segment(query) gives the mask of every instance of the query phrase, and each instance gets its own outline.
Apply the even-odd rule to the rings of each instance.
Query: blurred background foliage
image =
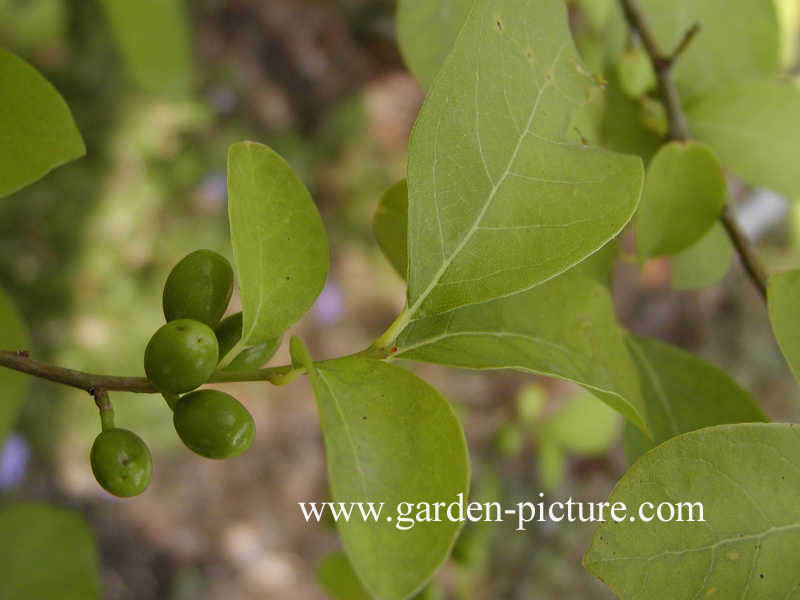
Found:
[[[267,143],[283,154],[306,182],[321,210],[333,248],[330,280],[311,313],[296,328],[320,358],[364,348],[402,308],[405,286],[375,245],[370,221],[381,194],[404,174],[407,137],[424,94],[404,67],[395,43],[392,0],[225,0],[120,2],[113,0],[0,0],[0,43],[35,65],[64,96],[86,141],[87,155],[0,202],[0,286],[12,296],[29,325],[34,356],[75,368],[118,374],[143,374],[142,353],[151,333],[162,323],[161,286],[174,263],[191,250],[208,247],[230,257],[225,190],[225,156],[228,144],[245,138]],[[322,445],[310,391],[303,380],[278,390],[261,384],[227,385],[254,413],[259,432],[250,452],[226,464],[203,460],[183,449],[172,427],[170,411],[159,396],[113,395],[119,425],[138,431],[154,452],[154,481],[143,497],[122,501],[112,499],[93,482],[87,453],[100,425],[87,395],[35,380],[20,418],[0,457],[0,498],[43,500],[77,508],[86,515],[99,544],[104,596],[111,599],[328,598],[316,575],[334,596],[338,541],[329,526],[304,523],[296,503],[327,498]],[[603,501],[625,468],[620,448],[618,418],[591,396],[566,383],[515,374],[462,373],[430,365],[409,365],[449,396],[464,422],[473,455],[474,496],[512,503],[531,499]],[[637,333],[670,340],[727,369],[761,401],[770,416],[794,422],[800,418],[797,388],[775,345],[763,305],[737,267],[719,285],[699,292],[672,290],[667,260],[635,265],[630,240],[622,240],[623,256],[615,270],[615,292],[620,320]],[[538,523],[522,534],[512,523],[468,525],[428,598],[604,598],[610,593],[580,567],[592,525]],[[790,205],[787,218],[774,220],[759,232],[764,259],[774,269],[799,263],[800,213]],[[609,143],[648,154],[653,140],[630,133],[619,120],[636,118],[640,108],[629,102],[607,123]],[[592,48],[591,12],[573,12],[581,49]],[[288,350],[283,347],[274,362],[287,362]],[[611,80],[608,94],[622,94]],[[744,187],[738,197],[753,200]]]

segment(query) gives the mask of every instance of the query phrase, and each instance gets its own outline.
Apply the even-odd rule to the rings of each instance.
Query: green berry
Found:
[[[634,99],[638,98],[657,86],[657,80],[650,59],[642,46],[624,51],[617,64],[617,75],[620,87],[624,94]]]
[[[222,459],[239,455],[249,447],[253,439],[255,428],[252,417],[245,407],[232,396],[216,390],[199,390],[183,396],[175,407],[173,418],[175,428],[179,436],[186,446],[198,454],[207,458]]]
[[[163,294],[163,308],[167,322],[182,319],[195,319],[213,328],[220,320],[229,303],[233,288],[233,271],[229,262],[218,253],[208,250],[198,250],[187,255],[172,269],[165,283]]]
[[[271,358],[277,350],[281,341],[281,335],[256,345],[250,346],[242,350],[224,370],[229,372],[242,371],[259,368]],[[242,334],[243,316],[241,311],[231,315],[222,320],[214,330],[218,340],[220,361],[239,341]]]
[[[207,382],[216,367],[218,360],[218,346],[215,334],[208,326],[198,321],[187,319],[182,319],[170,322],[158,329],[149,342],[145,351],[144,366],[148,379],[159,391],[178,393],[188,392]]]
[[[94,441],[90,454],[91,467],[97,481],[107,492],[120,497],[131,497],[142,493],[148,486],[151,478],[152,464],[149,449],[143,440],[133,432],[122,428],[113,428],[101,432]]]

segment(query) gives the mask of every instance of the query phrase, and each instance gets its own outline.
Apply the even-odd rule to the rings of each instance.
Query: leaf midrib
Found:
[[[520,134],[502,175],[493,185],[485,202],[470,228],[453,251],[447,256],[429,284],[417,298],[415,302],[408,309],[409,316],[413,316],[434,289],[451,265],[471,239],[481,224],[498,191],[509,175],[523,142],[530,130],[536,115],[545,90],[551,86],[554,80],[554,75],[540,87],[525,126]],[[564,42],[557,52],[549,68],[551,72],[568,43]],[[440,227],[442,222],[437,218]]]

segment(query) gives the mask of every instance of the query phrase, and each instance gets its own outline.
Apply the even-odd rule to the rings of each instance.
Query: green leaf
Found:
[[[441,65],[451,49],[458,33],[466,18],[472,5],[472,0],[398,0],[396,22],[398,43],[406,63],[413,74],[424,88],[430,87]]]
[[[371,597],[363,587],[345,554],[337,551],[325,555],[316,567],[317,581],[330,597],[336,600],[371,600]]]
[[[640,428],[647,430],[643,406],[639,391],[636,371],[615,318],[612,300],[606,286],[579,272],[571,272],[523,293],[417,320],[411,323],[396,341],[397,352],[393,356],[473,369],[514,369],[561,378],[581,384]]]
[[[405,278],[407,263],[407,235],[408,199],[406,181],[402,180],[390,188],[384,195],[374,217],[374,227],[377,240],[382,251],[398,272]],[[618,238],[615,238],[590,257],[569,270],[569,273],[582,273],[607,285],[611,279],[614,262],[619,253]]]
[[[401,180],[386,191],[381,199],[373,221],[373,229],[380,248],[398,273],[405,279],[407,270],[408,194],[406,180]]]
[[[642,199],[637,218],[636,236],[640,255],[645,258],[674,254],[687,248],[700,239],[714,224],[721,213],[727,196],[727,187],[723,171],[712,152],[704,145],[693,142],[672,142],[663,146],[652,159],[648,167]]]
[[[652,440],[648,440],[637,431],[630,427],[625,431],[626,453],[631,462],[645,451],[662,442],[677,435],[705,427],[724,424],[767,420],[763,412],[753,398],[732,379],[728,374],[695,356],[676,347],[656,340],[629,336],[627,341],[638,370],[646,412],[646,418],[652,434]]]
[[[581,66],[569,32],[563,0],[491,0],[476,3],[422,108],[410,140],[408,172],[409,206],[409,256],[408,317],[429,315],[523,291],[546,281],[585,259],[617,235],[634,213],[642,187],[642,167],[640,159],[564,141],[574,110],[583,105],[596,82]]]
[[[723,278],[729,268],[734,251],[729,239],[722,225],[717,222],[712,227],[702,238],[683,251],[672,256],[671,263],[671,282],[673,288],[679,290],[704,288],[713,285]]]
[[[228,205],[232,241],[243,309],[243,334],[239,346],[245,346],[273,340],[307,312],[323,287],[328,271],[328,248],[326,235],[321,218],[308,191],[285,160],[267,146],[251,142],[239,142],[230,147],[228,157]]]
[[[73,511],[41,504],[12,504],[5,507],[0,513],[0,559],[3,575],[0,579],[0,597],[4,600],[30,600],[34,598],[57,598],[61,600],[91,600],[100,598],[100,582],[96,547],[90,531],[80,514]]]
[[[796,158],[800,149],[800,89],[789,83],[766,80],[737,82],[717,90],[704,97],[686,110],[692,136],[709,144],[724,165],[737,175],[749,183],[766,187],[792,198],[800,196],[800,173],[796,167]]]
[[[800,382],[800,270],[792,270],[771,275],[768,282],[768,311],[772,328],[780,348],[796,379]]]
[[[677,61],[672,70],[673,78],[679,88],[683,102],[691,102],[697,97],[712,91],[728,82],[750,77],[769,76],[777,73],[779,66],[779,28],[774,0],[753,0],[733,3],[728,0],[641,0],[640,4],[660,46],[666,53],[675,49],[688,29],[696,23],[700,24],[701,30]]]
[[[2,400],[0,404],[0,446],[14,425],[16,417],[26,395],[29,377],[24,374],[10,369],[0,368],[0,390],[2,390]],[[8,295],[0,289],[0,349],[9,350],[26,350],[29,346],[29,339],[27,329],[19,313]]]
[[[13,54],[0,47],[0,128],[3,140],[0,146],[0,197],[6,196],[37,180],[54,168],[85,154],[85,146],[67,105],[56,89],[34,68]]]
[[[183,0],[140,0],[134,3],[124,0],[102,0],[112,31],[131,76],[142,88],[155,93],[178,96],[187,93],[192,75],[189,28]]]
[[[776,599],[797,597],[798,585],[797,557],[800,553],[800,461],[800,426],[792,424],[735,424],[703,429],[671,439],[642,457],[623,477],[610,495],[609,503],[625,502],[628,515],[618,523],[609,517],[597,527],[583,565],[603,581],[620,597],[629,600],[708,598],[743,598]],[[641,521],[637,510],[645,501],[657,507],[662,503],[702,503],[703,522],[697,522],[700,507],[694,506],[694,522],[689,521],[689,506],[681,505],[683,522]],[[669,508],[663,507],[662,512],[669,517]]]
[[[361,502],[386,503],[378,521],[351,518],[348,523],[340,519],[337,525],[348,558],[366,589],[380,600],[408,598],[425,584],[446,558],[458,533],[461,522],[418,522],[405,531],[397,527],[401,524],[394,512],[400,503],[456,502],[459,493],[467,497],[469,486],[469,465],[466,444],[461,426],[447,401],[431,386],[404,369],[372,359],[352,357],[312,365],[305,351],[303,359],[316,395],[325,443],[331,493],[334,502]]]

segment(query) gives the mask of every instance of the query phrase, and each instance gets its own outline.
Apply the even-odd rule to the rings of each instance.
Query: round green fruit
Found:
[[[200,390],[183,396],[176,405],[173,416],[174,426],[179,436],[186,446],[198,454],[207,458],[222,459],[239,455],[249,447],[253,439],[255,428],[252,417],[245,407],[231,395],[215,390]]]
[[[94,441],[90,454],[91,467],[97,481],[108,492],[119,497],[131,497],[142,493],[148,486],[151,478],[152,464],[149,449],[143,440],[133,432],[122,428],[113,428],[101,432]]]
[[[148,379],[160,391],[165,392],[182,393],[190,391],[207,382],[216,367],[218,360],[218,344],[214,332],[206,325],[198,321],[187,319],[180,319],[166,324],[157,330],[148,344],[145,352],[144,365]]]
[[[193,319],[213,327],[219,322],[229,303],[233,288],[233,271],[229,262],[218,253],[208,250],[198,250],[187,255],[172,269],[165,283],[163,294],[163,308],[167,322],[179,319]]]

